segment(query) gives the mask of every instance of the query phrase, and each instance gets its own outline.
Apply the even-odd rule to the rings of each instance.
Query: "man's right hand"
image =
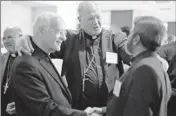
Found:
[[[30,37],[29,35],[24,35],[18,39],[16,45],[15,49],[17,52],[19,57],[20,56],[23,54],[26,54],[31,55],[31,54],[34,50],[34,49],[31,42]]]

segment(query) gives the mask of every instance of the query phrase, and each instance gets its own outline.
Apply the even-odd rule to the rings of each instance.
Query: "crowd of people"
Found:
[[[167,32],[163,23],[160,19],[152,16],[142,16],[135,19],[133,28],[126,27],[122,27],[120,32],[114,33],[110,30],[102,28],[100,17],[100,9],[95,2],[84,1],[79,4],[78,9],[80,28],[79,30],[66,30],[63,18],[52,12],[44,12],[38,15],[35,20],[33,26],[33,35],[23,35],[20,27],[9,27],[4,30],[3,37],[3,43],[8,52],[1,55],[1,116],[175,116],[176,112],[174,108],[176,107],[176,38],[172,35],[167,37]],[[62,70],[60,75],[55,66],[50,60],[54,58],[63,60]],[[124,64],[129,66],[129,70],[124,70]]]

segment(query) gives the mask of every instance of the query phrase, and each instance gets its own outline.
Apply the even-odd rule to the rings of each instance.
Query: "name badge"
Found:
[[[106,53],[106,63],[117,64],[118,63],[117,60],[118,62],[118,57],[117,53],[107,52]]]
[[[119,97],[122,83],[118,80],[116,80],[115,85],[113,92],[113,94],[117,97]]]

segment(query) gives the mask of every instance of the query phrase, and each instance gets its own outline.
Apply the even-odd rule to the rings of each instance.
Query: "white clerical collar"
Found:
[[[92,38],[94,41],[97,37],[98,36],[92,36]]]
[[[16,57],[16,54],[9,54],[13,57]]]

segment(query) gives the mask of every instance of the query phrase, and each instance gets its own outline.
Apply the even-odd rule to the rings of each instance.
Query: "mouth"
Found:
[[[96,27],[92,27],[96,30],[100,29],[100,27],[98,26],[94,26]]]
[[[61,45],[62,42],[60,41],[56,41],[57,45]]]

